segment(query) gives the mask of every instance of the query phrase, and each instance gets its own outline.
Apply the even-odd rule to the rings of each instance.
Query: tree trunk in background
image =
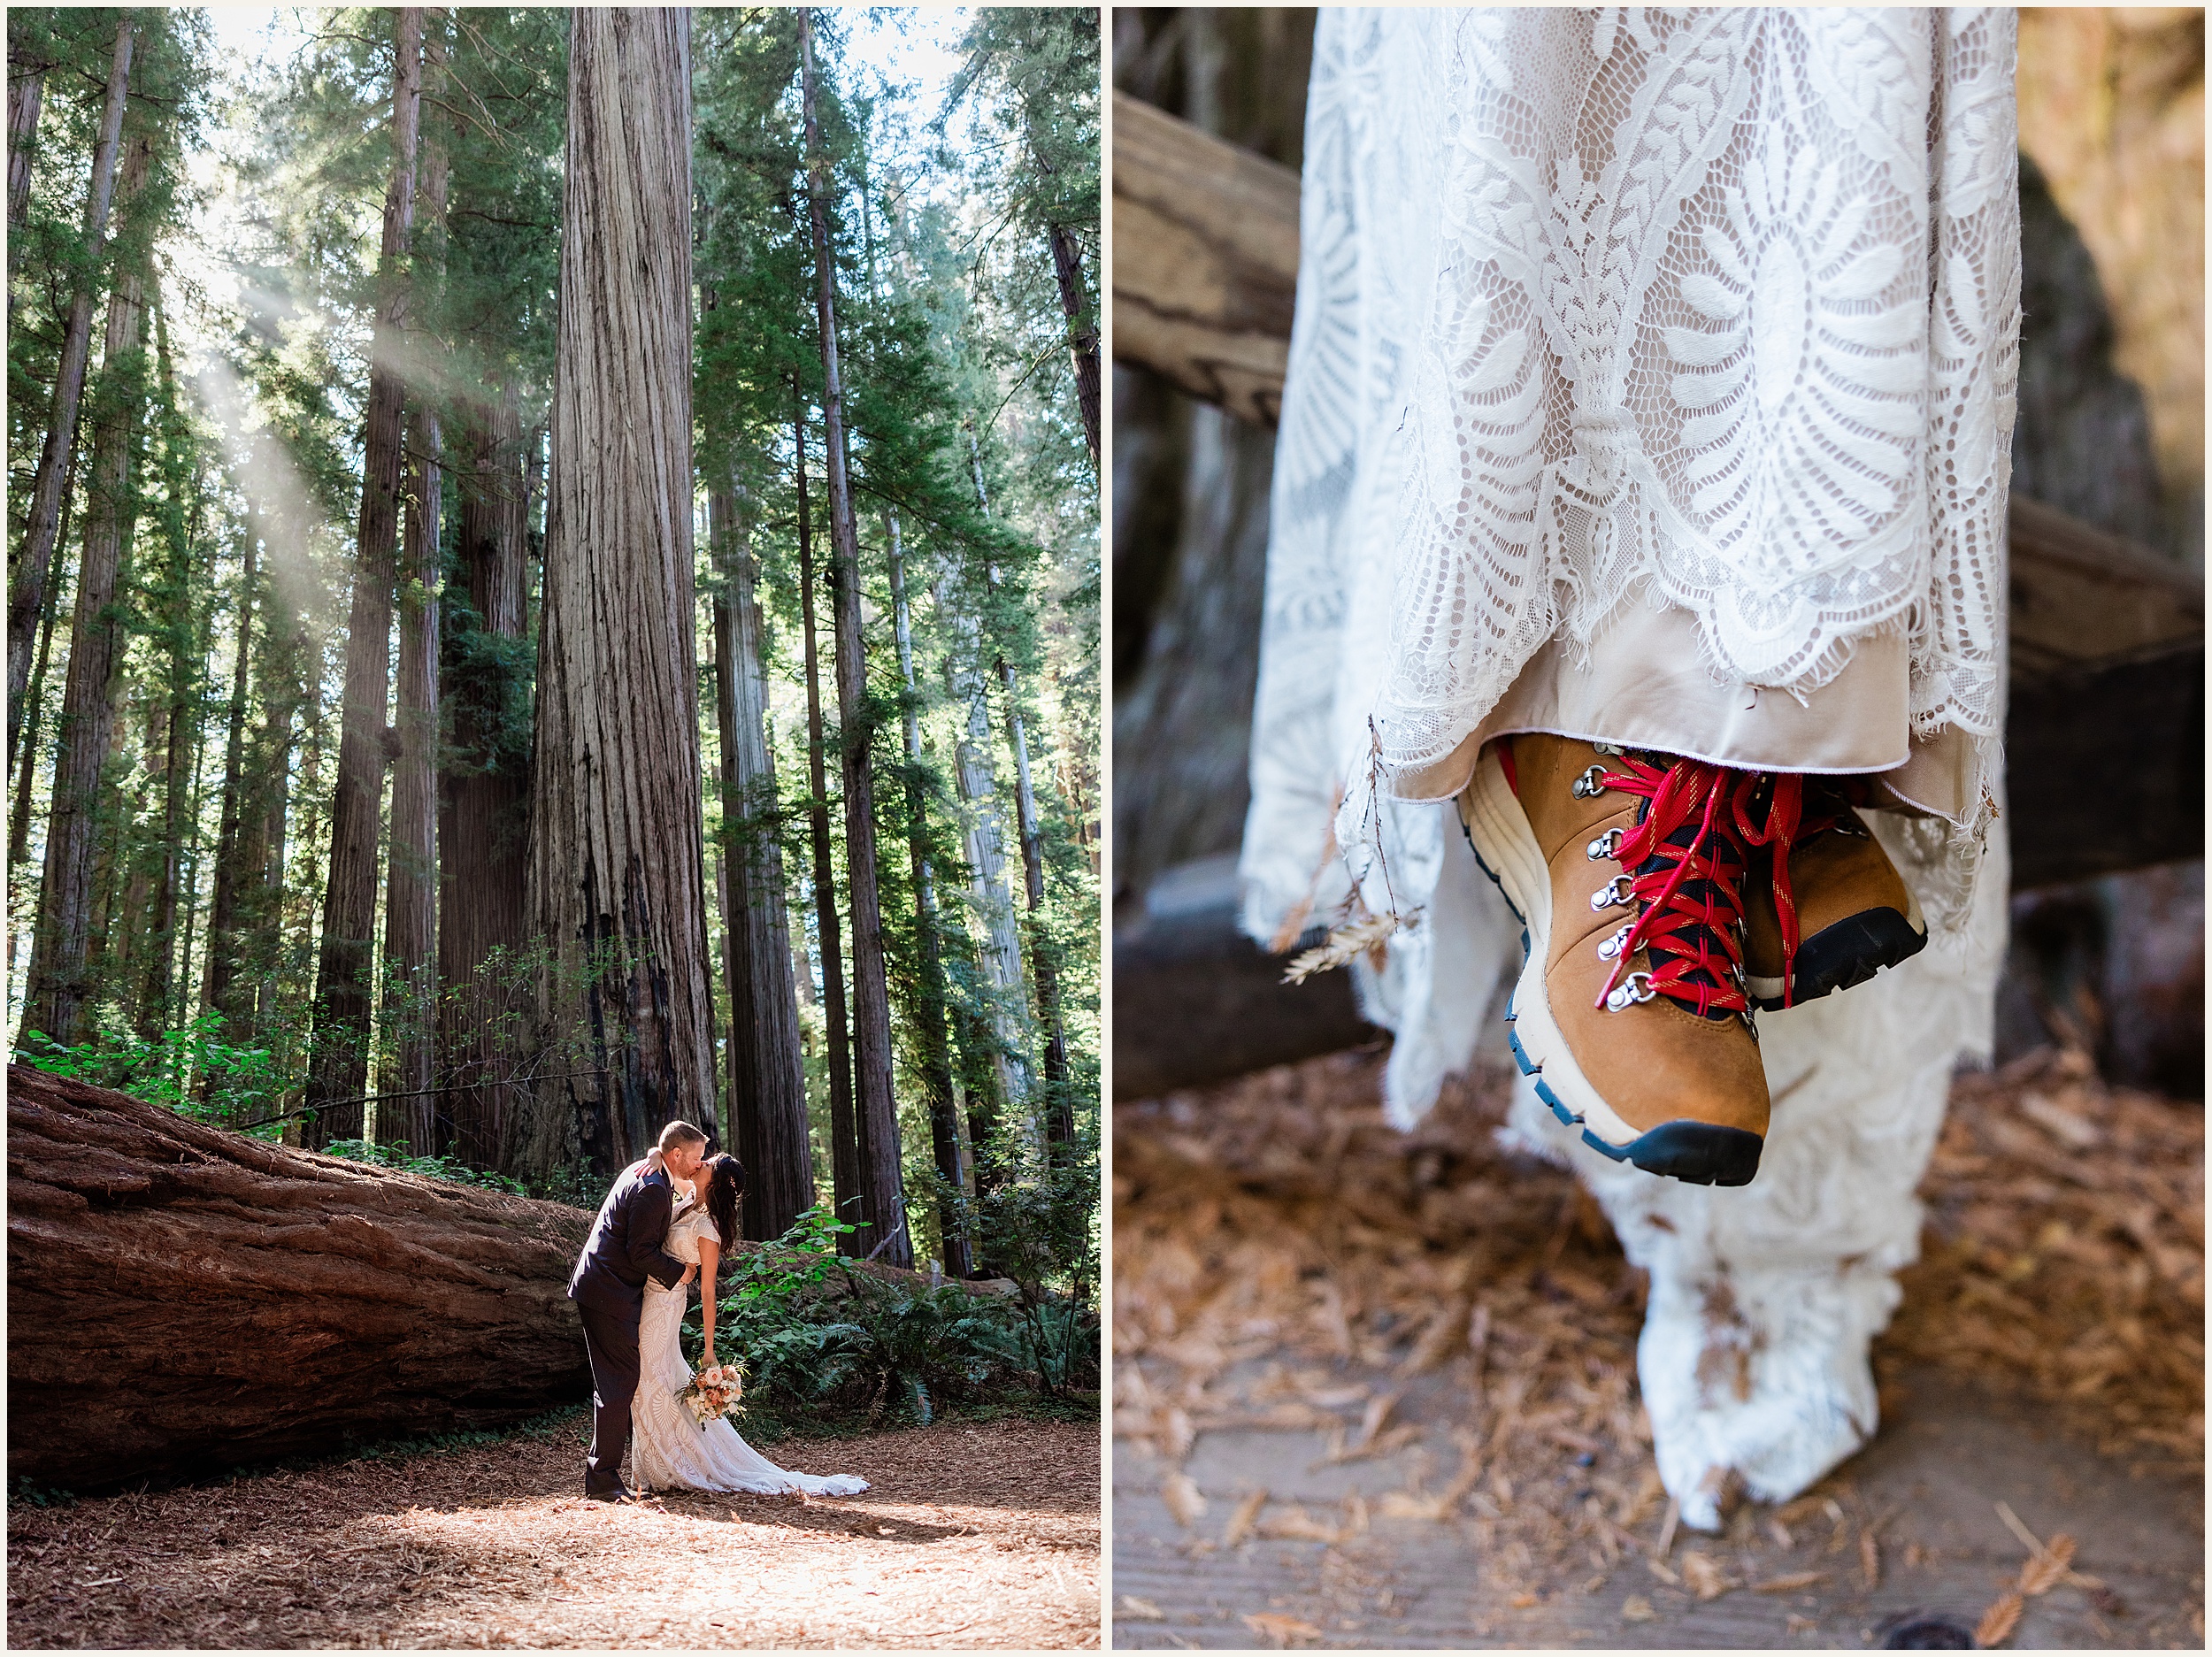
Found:
[[[465,613],[475,636],[460,629],[450,604],[444,621],[441,692],[451,718],[450,755],[441,788],[439,929],[441,1126],[452,1137],[437,1147],[479,1169],[507,1169],[514,1158],[524,1093],[510,1078],[521,1062],[527,996],[520,992],[518,956],[526,939],[526,879],[530,780],[527,756],[502,742],[503,719],[515,710],[511,662],[488,641],[522,640],[526,632],[526,489],[518,403],[512,386],[502,386],[495,402],[467,405],[469,464],[461,473],[457,575],[468,592]]]
[[[577,1209],[304,1154],[190,1121],[162,1107],[18,1065],[8,1069],[10,1473],[85,1491],[145,1477],[224,1472],[243,1462],[338,1450],[347,1439],[500,1425],[590,1396],[584,1340],[565,1284],[591,1219]]]
[[[1002,1107],[1025,1119],[1033,1105],[1021,1010],[1027,1006],[1018,920],[1005,877],[1002,832],[992,763],[987,682],[977,659],[982,649],[979,622],[957,606],[949,583],[941,583],[936,592],[939,611],[949,618],[956,642],[945,664],[950,694],[967,710],[965,733],[956,744],[955,777],[963,805],[964,849],[972,877],[972,900],[984,929],[980,955],[991,987],[993,1066]],[[971,1140],[979,1155],[996,1124],[996,1112],[971,1099]]]
[[[35,937],[23,1014],[23,1031],[40,1030],[65,1047],[85,1039],[82,1016],[90,990],[88,954],[92,935],[100,779],[115,732],[115,674],[127,636],[115,602],[121,567],[132,539],[137,508],[134,466],[144,385],[140,336],[150,257],[117,272],[108,309],[101,381],[94,417],[91,471],[81,570]],[[125,209],[144,183],[152,165],[152,138],[142,133],[128,142],[121,170]]]
[[[440,422],[434,407],[420,403],[414,410],[398,594],[399,629],[396,750],[393,758],[384,958],[388,986],[384,1016],[390,1026],[394,1061],[378,1081],[379,1098],[375,1139],[426,1157],[436,1149],[434,1070],[437,978],[434,956],[438,885],[435,832],[438,701],[438,603],[435,595],[442,563],[439,536],[442,479]]]
[[[720,741],[726,926],[732,1023],[729,1038],[728,1115],[734,1147],[749,1175],[742,1216],[746,1236],[760,1241],[778,1239],[814,1200],[804,1076],[777,818],[778,794],[765,734],[767,689],[763,669],[763,618],[756,595],[750,526],[734,487],[726,483],[710,491],[710,533],[720,579],[713,597],[718,729]]]
[[[235,975],[241,885],[257,883],[259,871],[241,867],[241,825],[245,805],[244,737],[258,551],[260,543],[259,513],[248,505],[242,566],[236,609],[238,633],[227,724],[224,776],[210,920],[204,998],[206,1006],[224,1017],[227,1039],[236,1039],[242,1033],[233,987]]]
[[[154,854],[153,893],[148,927],[150,953],[143,971],[137,1010],[138,1032],[150,1039],[180,1019],[173,1003],[178,975],[176,931],[192,782],[200,750],[195,716],[201,638],[193,620],[192,558],[203,507],[180,452],[183,437],[165,312],[157,307],[155,318],[162,410],[169,429],[165,450],[164,511],[169,556],[165,598],[167,702],[163,710],[162,829]],[[192,496],[189,519],[185,516],[187,493]]]
[[[11,284],[5,308],[11,323],[15,304],[12,280],[19,257],[19,234],[26,218],[31,175],[31,158],[41,113],[44,66],[24,65],[19,73],[12,43],[9,90],[7,227],[10,240],[7,268]]]
[[[868,1239],[870,1252],[888,1265],[910,1267],[914,1250],[906,1224],[901,1144],[894,1092],[889,1001],[876,864],[872,756],[872,730],[862,638],[862,612],[856,529],[850,500],[836,329],[835,273],[826,220],[827,169],[816,117],[810,13],[803,8],[800,18],[803,103],[810,172],[809,202],[817,269],[819,341],[825,372],[826,469],[833,551],[831,575],[835,628],[849,892],[853,936],[855,1102],[868,1216],[875,1229]]]
[[[833,1203],[839,1220],[856,1224],[864,1219],[864,1197],[855,1122],[852,1073],[841,936],[831,854],[809,495],[806,472],[805,426],[803,403],[794,426],[796,464],[801,602],[809,724],[810,805],[809,812],[818,934],[828,1041]],[[864,1255],[869,1247],[861,1232],[840,1236],[841,1252]]]
[[[344,701],[313,1015],[313,1040],[302,1139],[311,1148],[362,1136],[373,993],[374,937],[382,782],[387,757],[386,728],[396,545],[399,526],[403,390],[396,360],[406,343],[409,284],[404,265],[411,246],[417,165],[423,9],[411,6],[396,12],[393,131],[394,168],[384,209],[377,315],[373,334],[368,400],[364,423],[364,477],[347,640]]]
[[[572,13],[551,476],[540,643],[530,894],[536,928],[552,957],[540,976],[539,1023],[547,1047],[569,1053],[538,1085],[527,1165],[542,1178],[580,1155],[602,1177],[648,1151],[664,1122],[681,1118],[716,1131],[711,969],[703,881],[692,522],[690,58],[687,13],[672,8],[578,8]]]
[[[439,981],[434,957],[438,888],[436,830],[440,623],[437,591],[443,574],[442,387],[426,382],[416,394],[410,429],[401,561],[396,586],[399,642],[385,917],[384,970],[392,1063],[378,1082],[379,1098],[375,1138],[419,1156],[435,1155],[440,1139],[434,1084]],[[446,150],[434,130],[420,146],[419,226],[413,238],[412,272],[418,284],[436,284],[444,263],[449,166]],[[423,86],[434,100],[446,92],[443,45],[434,30],[424,42]],[[417,351],[434,362],[439,342],[428,333],[416,334]],[[438,379],[434,366],[420,376],[427,382]]]
[[[1072,1104],[1067,1097],[1067,1049],[1055,965],[1041,930],[1044,894],[1041,833],[1025,725],[1019,708],[1018,679],[1010,664],[1002,656],[995,663],[1004,696],[1009,740],[1016,761],[1018,825],[1024,863],[1025,902],[1031,917],[1030,957],[1039,1015],[1046,1030],[1044,1116],[1048,1142],[1060,1145],[1073,1137]],[[988,516],[990,509],[979,460],[979,448],[972,427],[969,432],[972,479],[980,509]],[[995,568],[988,572],[995,589],[998,576]]]
[[[27,834],[40,732],[48,700],[48,671],[54,633],[65,598],[73,595],[65,579],[49,583],[41,608],[37,651],[27,693],[28,702],[19,762],[12,771],[15,790],[11,809],[8,857],[12,881],[15,868],[28,857]],[[69,529],[66,489],[61,533],[65,541]],[[10,929],[11,974],[15,933]]]
[[[895,511],[885,514],[897,653],[906,698],[902,728],[908,769],[905,786],[911,874],[915,888],[921,976],[919,1044],[936,1172],[949,1193],[957,1194],[971,1188],[960,1133],[947,1039],[947,997],[934,872],[926,843],[926,804],[920,774],[924,764],[900,523]],[[945,1271],[955,1277],[967,1277],[974,1269],[972,1251],[953,1202],[941,1200],[937,1211]]]
[[[44,444],[34,480],[20,551],[12,571],[8,618],[7,761],[11,775],[14,767],[35,633],[57,542],[76,433],[77,413],[88,362],[92,317],[116,169],[134,36],[131,12],[120,14],[82,225],[87,263],[73,293]]]
[[[1082,280],[1080,243],[1071,231],[1056,224],[1049,227],[1049,241],[1061,300],[1070,329],[1070,349],[1075,374],[1079,410],[1094,467],[1100,464],[1101,378],[1098,321],[1091,312]]]

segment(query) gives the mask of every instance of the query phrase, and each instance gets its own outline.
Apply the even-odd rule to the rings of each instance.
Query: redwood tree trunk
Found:
[[[922,782],[923,759],[900,521],[895,512],[885,513],[896,645],[902,678],[908,696],[902,725],[908,769],[905,785],[910,871],[915,887],[921,975],[921,1026],[919,1036],[936,1172],[949,1193],[963,1193],[969,1185],[957,1117],[947,1036],[947,996],[934,871],[926,849],[926,802]],[[954,1202],[939,1203],[939,1228],[945,1270],[955,1277],[971,1276],[974,1262]]]
[[[239,858],[244,798],[244,733],[259,543],[259,513],[249,506],[237,607],[237,643],[227,721],[224,774],[209,928],[204,1001],[226,1020],[226,1035],[234,1041],[242,1033],[234,997],[241,886],[257,886],[258,871],[242,868]]]
[[[115,733],[114,678],[127,633],[115,604],[120,572],[136,519],[135,454],[143,388],[140,343],[146,269],[137,262],[117,272],[108,311],[98,411],[95,419],[89,494],[62,722],[62,745],[55,776],[36,930],[21,1026],[69,1047],[85,1039],[82,1015],[92,989],[88,971],[98,846],[96,832],[102,771]],[[126,203],[142,187],[152,163],[152,138],[142,134],[130,142],[122,168]]]
[[[825,732],[821,703],[810,500],[807,484],[805,427],[803,405],[794,425],[798,504],[798,537],[802,617],[809,725],[810,829],[825,1018],[827,1026],[833,1203],[839,1220],[859,1224],[866,1219],[854,1112],[852,1072],[840,922],[836,906],[826,791]],[[841,1251],[865,1255],[864,1231],[839,1236]]]
[[[573,11],[550,488],[540,648],[530,884],[533,913],[551,959],[540,979],[539,1013],[548,1049],[568,1053],[538,1089],[529,1164],[543,1175],[581,1155],[603,1176],[647,1150],[664,1121],[681,1117],[714,1130],[716,1090],[697,719],[692,521],[690,67],[687,12],[673,8],[578,8]]]
[[[825,376],[826,469],[833,553],[831,575],[835,625],[842,782],[853,944],[855,1102],[871,1253],[889,1265],[910,1266],[913,1256],[910,1233],[906,1227],[901,1147],[894,1092],[889,1004],[876,863],[872,756],[872,725],[863,649],[860,579],[856,525],[850,498],[836,331],[835,273],[826,219],[827,169],[816,115],[810,13],[800,12],[803,108],[810,171],[809,202],[817,269],[818,334]]]
[[[499,1426],[590,1395],[581,1327],[565,1296],[566,1277],[592,1223],[588,1213],[292,1150],[188,1120],[154,1105],[17,1065],[8,1069],[9,1475],[88,1492],[150,1477],[187,1477],[405,1433]]]
[[[115,176],[134,37],[131,12],[120,14],[82,225],[87,263],[73,293],[44,444],[35,477],[21,548],[12,572],[8,618],[7,763],[12,774],[30,667],[32,640],[58,539],[81,394],[88,360],[93,308]]]
[[[17,65],[12,45],[9,91],[7,226],[9,232],[8,273],[12,280],[19,257],[19,244],[16,239],[26,218],[31,175],[30,162],[40,118],[45,65]],[[6,308],[12,321],[15,301],[12,280]]]
[[[1100,464],[1101,379],[1098,324],[1083,288],[1080,242],[1068,227],[1056,225],[1049,227],[1049,240],[1063,308],[1069,323],[1071,355],[1075,373],[1079,410],[1094,467]]]
[[[461,475],[457,572],[466,588],[465,627],[445,618],[441,691],[451,717],[450,748],[441,791],[439,931],[441,1113],[452,1138],[440,1147],[474,1167],[508,1169],[514,1160],[525,1094],[511,1079],[524,1051],[527,995],[520,991],[518,954],[526,940],[526,879],[530,782],[526,747],[503,739],[507,720],[518,715],[511,677],[520,671],[507,644],[525,637],[526,595],[525,480],[518,406],[511,387],[502,386],[494,402],[467,410],[469,464]]]
[[[378,311],[373,335],[368,402],[364,421],[364,480],[348,628],[344,697],[314,1009],[314,1037],[305,1103],[314,1113],[303,1123],[303,1141],[314,1147],[362,1136],[368,1068],[382,783],[384,774],[395,559],[401,487],[403,388],[396,361],[405,341],[408,285],[403,265],[411,241],[415,189],[423,9],[412,6],[397,12],[393,128],[394,168],[384,211]]]
[[[413,421],[400,589],[396,751],[392,762],[391,840],[387,881],[384,961],[393,994],[385,1015],[394,1026],[394,1063],[379,1081],[376,1139],[426,1157],[435,1150],[434,1078],[435,975],[434,957],[437,888],[435,830],[438,659],[439,502],[442,488],[439,420],[434,407],[418,405]]]
[[[749,1174],[742,1216],[746,1236],[757,1240],[774,1240],[812,1203],[814,1193],[800,1028],[794,987],[777,811],[777,785],[765,737],[766,687],[762,666],[763,636],[748,522],[734,487],[726,485],[710,492],[710,528],[721,579],[713,601],[718,725],[722,753],[722,805],[731,1010],[728,1112],[737,1152]]]

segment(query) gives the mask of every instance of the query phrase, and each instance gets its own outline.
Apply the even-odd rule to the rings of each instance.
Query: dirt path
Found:
[[[347,1462],[244,1478],[223,1486],[91,1500],[48,1509],[10,1505],[7,1644],[12,1647],[1085,1647],[1099,1644],[1099,1433],[1087,1423],[950,1421],[929,1428],[839,1440],[785,1441],[770,1454],[806,1472],[859,1471],[874,1487],[852,1500],[677,1495],[642,1507],[616,1508],[580,1499],[580,1428],[439,1454]]]

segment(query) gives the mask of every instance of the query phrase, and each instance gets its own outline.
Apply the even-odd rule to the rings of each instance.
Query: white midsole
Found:
[[[1465,820],[1484,863],[1496,875],[1507,898],[1522,917],[1529,935],[1527,955],[1512,998],[1516,1034],[1526,1058],[1561,1101],[1594,1136],[1618,1148],[1640,1138],[1642,1132],[1618,1116],[1586,1079],[1549,1012],[1545,980],[1551,911],[1550,872],[1539,844],[1493,747],[1484,752],[1464,798]]]

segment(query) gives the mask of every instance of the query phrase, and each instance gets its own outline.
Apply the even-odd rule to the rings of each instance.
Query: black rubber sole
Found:
[[[1609,1145],[1584,1129],[1583,1140],[1610,1160],[1629,1162],[1644,1171],[1690,1183],[1719,1186],[1740,1186],[1750,1184],[1757,1172],[1763,1145],[1763,1138],[1747,1131],[1686,1120],[1663,1124],[1621,1147]]]
[[[1740,1186],[1751,1183],[1757,1170],[1763,1146],[1763,1137],[1743,1130],[1686,1121],[1662,1124],[1624,1146],[1615,1147],[1591,1132],[1542,1078],[1540,1067],[1530,1060],[1515,1029],[1516,1014],[1509,997],[1506,1017],[1509,1051],[1522,1074],[1531,1077],[1538,1097],[1563,1125],[1581,1128],[1581,1140],[1613,1162],[1628,1162],[1644,1171],[1691,1183],[1718,1186]],[[1463,820],[1463,832],[1483,872],[1505,896],[1503,883],[1484,861]],[[1520,940],[1525,965],[1532,944],[1525,917],[1507,897],[1508,907],[1523,924]]]
[[[1914,929],[1905,916],[1887,907],[1863,911],[1834,923],[1801,942],[1796,960],[1793,1003],[1800,1004],[1865,983],[1881,970],[1911,957],[1926,946],[1928,933]],[[1786,1006],[1783,998],[1753,996],[1754,1004],[1763,1011],[1778,1011]]]

